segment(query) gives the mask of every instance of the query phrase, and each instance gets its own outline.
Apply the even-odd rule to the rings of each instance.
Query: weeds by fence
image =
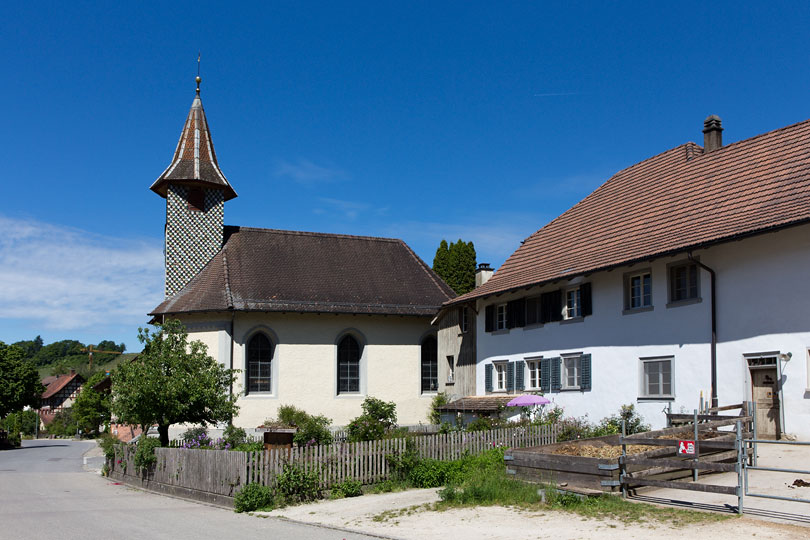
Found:
[[[352,479],[365,484],[380,482],[389,478],[390,472],[385,456],[404,451],[407,438],[352,443],[341,443],[324,446],[299,447],[258,452],[245,452],[175,448],[157,448],[155,468],[147,472],[137,471],[134,464],[134,446],[118,446],[111,468],[113,473],[158,482],[163,484],[228,496],[233,496],[243,484],[256,483],[272,487],[286,464],[317,473],[322,488],[327,489],[347,479]],[[558,430],[557,426],[531,426],[478,432],[456,432],[411,438],[421,458],[441,460],[455,460],[468,453],[474,455],[496,446],[505,446],[515,448],[537,446],[556,442]]]

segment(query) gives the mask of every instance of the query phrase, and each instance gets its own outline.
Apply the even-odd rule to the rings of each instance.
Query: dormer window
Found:
[[[205,208],[205,195],[203,190],[199,188],[193,188],[189,190],[187,200],[188,206],[188,210],[194,212],[203,212]]]

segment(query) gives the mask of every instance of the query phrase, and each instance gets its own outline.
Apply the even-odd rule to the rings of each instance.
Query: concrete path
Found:
[[[372,536],[290,522],[276,518],[263,519],[218,508],[144,492],[113,483],[84,469],[84,454],[96,445],[91,442],[52,440],[25,441],[22,449],[0,451],[0,540],[13,539],[107,540],[111,538],[177,540],[182,539],[274,538],[295,539],[364,539]]]
[[[671,489],[649,488],[633,498],[642,501],[691,508],[735,513],[738,502],[736,496]],[[810,525],[810,503],[805,503],[750,497],[744,497],[743,506],[744,514],[748,517],[780,522]],[[810,475],[761,471],[749,471],[749,492],[793,498],[802,498],[810,500],[810,487],[793,487],[794,480],[800,479],[810,483]],[[758,466],[799,470],[810,470],[810,446],[793,446],[770,444],[760,444],[758,451]],[[737,486],[737,473],[717,473],[701,477],[698,483],[731,486]]]

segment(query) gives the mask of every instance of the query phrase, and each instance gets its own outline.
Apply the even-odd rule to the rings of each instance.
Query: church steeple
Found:
[[[152,185],[150,189],[166,199],[165,254],[165,296],[170,297],[182,289],[208,262],[221,249],[224,237],[224,202],[237,196],[235,192],[219,168],[204,110],[201,102],[198,75],[196,95],[193,101],[171,163]]]
[[[207,121],[200,97],[200,79],[198,75],[196,95],[193,101],[171,163],[152,185],[150,189],[165,198],[167,195],[168,185],[173,183],[204,188],[217,188],[223,191],[225,201],[235,198],[237,194],[229,183],[219,167],[213,145]]]

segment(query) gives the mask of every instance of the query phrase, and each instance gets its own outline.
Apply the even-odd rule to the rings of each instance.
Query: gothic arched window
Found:
[[[271,367],[273,352],[273,345],[270,339],[264,333],[257,333],[249,340],[247,349],[248,369],[248,393],[253,392],[272,392],[271,377],[272,372]]]
[[[421,348],[421,392],[433,392],[438,390],[438,352],[437,339],[433,336],[429,336],[422,341]]]
[[[340,341],[337,348],[338,366],[338,393],[358,393],[360,390],[360,365],[361,349],[357,340],[352,335],[346,335]]]

